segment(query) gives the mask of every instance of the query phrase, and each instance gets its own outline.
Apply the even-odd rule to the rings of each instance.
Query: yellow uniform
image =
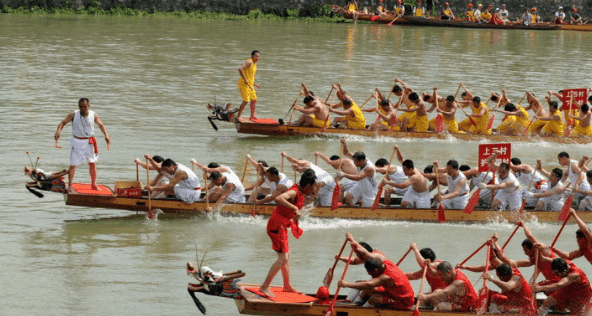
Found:
[[[452,15],[452,11],[449,9],[445,9],[444,12],[444,14],[450,16]]]
[[[492,17],[491,13],[487,12],[483,12],[480,16],[481,19],[484,20],[490,20]]]
[[[519,105],[517,105],[517,110],[523,113],[523,116],[517,116],[515,115],[507,116],[501,124],[497,128],[500,134],[513,135],[521,133],[527,128],[530,122],[528,113]]]
[[[538,23],[538,15],[536,14],[531,14],[532,16],[532,25],[534,25]]]
[[[387,122],[381,119],[380,123],[379,124],[389,128],[391,128],[393,122],[391,121],[392,122]],[[381,108],[379,108],[379,110],[382,114],[386,116],[387,115],[386,111],[385,111]]]
[[[446,127],[447,131],[450,133],[459,133],[458,124],[455,118],[449,120],[444,117],[443,115],[443,122]]]
[[[559,120],[553,121],[546,121],[546,123],[543,128],[542,131],[544,131],[546,136],[563,136],[564,134],[564,126],[561,113],[558,109],[555,113],[549,115],[551,116],[555,115],[559,116]]]
[[[357,129],[365,129],[366,127],[366,120],[361,110],[355,102],[352,102],[352,105],[350,109],[353,110],[353,115],[349,115],[349,114],[345,116],[345,121],[347,122],[347,126],[350,128]]]
[[[473,21],[475,20],[474,15],[474,10],[468,10],[465,12],[465,16],[468,21]]]
[[[481,102],[478,108],[476,110],[472,105],[471,108],[474,114],[479,114],[483,108],[485,108],[485,112],[483,116],[479,117],[471,117],[476,124],[476,126],[469,122],[470,126],[468,129],[469,132],[476,134],[491,134],[491,129],[486,129],[489,122],[489,110],[485,103]]]
[[[328,119],[323,120],[317,119],[313,114],[313,122],[314,126],[319,127],[329,127],[330,125],[330,123]]]
[[[416,7],[414,11],[414,16],[419,17],[423,16],[424,14],[423,8],[421,7]]]
[[[256,101],[257,99],[256,93],[254,88],[255,76],[257,70],[257,66],[255,62],[250,58],[246,61],[251,61],[251,65],[247,68],[243,70],[243,73],[246,79],[247,79],[248,85],[246,85],[242,77],[239,78],[238,84],[238,88],[241,94],[242,98],[244,102]]]
[[[428,120],[428,116],[426,115],[420,116],[416,115],[415,124],[415,131],[418,132],[424,132],[428,131],[428,127],[429,125]]]
[[[351,2],[348,6],[348,12],[355,12],[356,10],[356,5],[352,3]]]
[[[399,15],[401,14],[403,10],[403,6],[399,5],[397,5],[395,9],[396,13]]]
[[[577,124],[574,129],[570,132],[569,137],[592,137],[592,126],[582,127],[581,128],[581,124]]]

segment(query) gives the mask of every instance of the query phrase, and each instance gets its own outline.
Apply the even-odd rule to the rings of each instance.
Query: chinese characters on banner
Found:
[[[506,163],[510,164],[511,154],[511,143],[499,143],[497,144],[479,144],[478,168],[479,172],[495,171],[490,168],[486,161],[488,157],[492,155],[497,152],[501,152],[495,161],[497,164]]]
[[[587,88],[582,88],[578,89],[563,89],[563,96],[562,100],[563,104],[563,108],[560,110],[575,110],[580,108],[575,104],[582,104],[586,103],[587,99]],[[572,101],[572,96],[573,98],[573,104]]]

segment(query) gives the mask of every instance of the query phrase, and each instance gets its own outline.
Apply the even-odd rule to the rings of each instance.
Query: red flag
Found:
[[[571,194],[567,199],[558,217],[559,222],[560,221],[564,221],[568,218],[569,214],[569,209],[570,209],[573,202],[573,194]]]
[[[495,114],[494,112],[492,116],[491,116],[487,126],[486,129],[487,130],[491,129],[493,126],[493,125],[495,118]]]
[[[332,210],[334,210],[338,208],[340,203],[339,202],[339,190],[340,192],[339,186],[339,182],[336,181],[336,183],[333,194],[332,198],[332,202],[330,208]]]
[[[381,196],[383,191],[383,186],[380,186],[379,188],[373,204],[371,209],[372,211],[377,210],[380,199]]]
[[[445,131],[445,128],[442,115],[440,114],[438,114],[436,118],[436,132],[440,133]]]
[[[443,207],[441,203],[439,204],[438,213],[438,222],[440,223],[444,223],[446,221],[445,212]]]
[[[473,194],[468,201],[463,211],[464,212],[468,214],[471,214],[478,203],[480,198],[480,190],[482,189],[478,188]]]

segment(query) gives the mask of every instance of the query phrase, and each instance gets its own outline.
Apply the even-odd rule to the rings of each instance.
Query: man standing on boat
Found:
[[[336,178],[346,178],[355,181],[357,181],[351,189],[346,192],[344,199],[345,204],[351,207],[355,206],[358,202],[362,201],[362,207],[371,207],[374,201],[378,189],[375,177],[376,170],[374,165],[366,156],[363,152],[356,152],[355,154],[348,150],[346,139],[342,138],[343,149],[345,156],[352,158],[354,163],[357,168],[358,172],[354,174],[345,173],[338,170]]]
[[[69,114],[66,117],[58,126],[54,136],[55,141],[55,145],[58,149],[58,141],[60,137],[60,133],[67,123],[72,122],[72,132],[73,136],[70,141],[71,152],[70,153],[70,166],[68,172],[68,191],[71,187],[75,173],[76,166],[80,165],[85,158],[89,165],[89,170],[91,181],[91,188],[94,190],[99,190],[96,181],[96,162],[98,159],[98,148],[96,139],[94,136],[94,124],[96,123],[105,137],[108,152],[110,149],[110,138],[106,128],[96,113],[90,109],[91,106],[87,98],[81,98],[78,103],[79,110]]]
[[[149,192],[159,191],[163,191],[166,196],[173,195],[180,199],[184,202],[190,204],[200,200],[201,192],[200,181],[196,174],[189,168],[176,162],[169,158],[162,161],[161,170],[173,176],[167,184],[155,186],[148,185],[146,188]],[[154,179],[154,183],[158,183],[163,177],[163,173],[159,173],[159,175]]]
[[[313,170],[307,170],[302,175],[299,183],[294,185],[275,199],[277,206],[268,221],[267,226],[267,233],[272,242],[272,249],[277,252],[278,258],[269,271],[264,283],[260,286],[259,290],[265,295],[272,298],[275,296],[269,287],[277,273],[281,270],[284,283],[283,291],[288,292],[299,292],[291,285],[290,278],[290,268],[289,259],[290,255],[287,229],[291,227],[295,237],[299,238],[302,232],[298,227],[298,222],[301,215],[300,211],[304,205],[306,195],[311,194],[316,186],[316,180]]]
[[[242,97],[242,101],[237,116],[237,120],[239,119],[247,103],[250,103],[250,120],[256,120],[255,112],[257,97],[254,87],[261,88],[261,86],[255,83],[255,75],[257,71],[257,63],[260,59],[261,54],[257,49],[251,52],[251,58],[247,59],[244,64],[239,67],[238,70],[240,77],[238,83],[238,88]]]
[[[438,289],[431,293],[424,294],[419,292],[418,297],[418,304],[422,303],[423,305],[434,306],[436,310],[459,311],[472,311],[477,307],[478,301],[478,297],[469,279],[458,269],[454,269],[449,262],[443,260],[437,267],[437,272],[447,285],[445,289]]]

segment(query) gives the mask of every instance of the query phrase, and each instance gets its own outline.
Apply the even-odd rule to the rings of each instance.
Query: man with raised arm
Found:
[[[570,208],[571,217],[575,220],[579,228],[576,232],[576,241],[579,248],[568,253],[553,247],[549,248],[559,256],[559,257],[570,260],[573,260],[577,258],[584,257],[592,264],[592,233],[584,221],[579,217],[574,209]]]
[[[315,156],[319,156],[323,161],[331,166],[335,169],[341,171],[345,173],[353,174],[357,172],[357,168],[352,160],[346,157],[341,157],[338,155],[333,155],[330,157],[328,157],[319,152],[314,152]],[[340,185],[340,200],[344,200],[343,199],[344,192],[352,188],[357,181],[352,180],[348,179]]]
[[[448,285],[440,276],[437,272],[437,267],[442,261],[436,259],[436,255],[434,251],[430,248],[423,248],[419,250],[416,243],[411,243],[410,247],[414,254],[420,269],[414,272],[405,273],[409,280],[417,280],[423,278],[423,271],[427,264],[426,279],[431,288],[430,292],[434,292],[435,290],[442,289],[446,288]]]
[[[332,201],[332,195],[336,184],[332,176],[326,171],[311,162],[304,159],[297,159],[288,155],[286,152],[281,152],[281,156],[286,159],[293,164],[293,169],[299,172],[303,172],[309,169],[313,170],[315,174],[316,178],[316,186],[314,192],[313,190],[315,196],[318,197],[318,203],[322,206],[330,206]]]
[[[498,180],[499,184],[489,184],[481,183],[477,186],[482,189],[496,190],[497,191],[494,197],[491,207],[492,210],[504,209],[515,210],[520,208],[522,200],[522,195],[520,190],[520,183],[510,171],[510,166],[506,163],[502,163],[498,165],[495,160],[500,153],[497,152],[487,158],[487,161],[491,168],[497,169],[498,175]]]
[[[89,109],[91,106],[87,98],[81,98],[78,103],[79,110],[68,114],[65,119],[60,122],[54,136],[55,142],[55,146],[58,147],[58,142],[62,129],[70,122],[72,122],[72,137],[70,140],[71,153],[70,151],[70,166],[68,172],[68,190],[70,189],[74,178],[76,167],[86,160],[89,165],[89,170],[91,181],[91,188],[94,190],[99,190],[96,181],[96,162],[98,159],[98,148],[96,139],[94,135],[94,127],[95,123],[99,126],[99,130],[104,134],[108,152],[110,149],[110,143],[111,139],[105,126],[100,119],[98,114]]]
[[[282,173],[278,171],[277,167],[270,167],[265,169],[265,175],[262,182],[258,181],[259,185],[255,186],[251,195],[247,201],[256,205],[261,204],[269,203],[274,201],[276,197],[283,193],[293,186],[292,180]],[[269,188],[262,188],[261,186],[264,182],[268,182]],[[261,199],[257,198],[259,194],[265,196]]]
[[[436,108],[437,113],[442,115],[443,122],[446,128],[446,131],[450,133],[459,133],[458,123],[455,116],[457,108],[457,104],[453,95],[450,95],[446,97],[445,101],[441,104],[439,108]],[[434,128],[435,131],[435,125]]]
[[[480,172],[477,168],[471,168],[467,165],[461,165],[459,168],[460,171],[464,173],[469,183],[470,190],[476,187],[481,183],[492,184],[497,184],[497,178],[494,178],[493,172],[488,171],[484,172]],[[479,202],[482,206],[490,207],[493,199],[493,195],[491,190],[487,189],[482,189],[480,193],[480,197]]]
[[[169,182],[173,175],[166,173],[162,168],[162,163],[165,159],[158,155],[151,156],[145,153],[144,157],[149,163],[143,162],[137,157],[133,162],[145,169],[153,170],[157,171],[159,175],[163,176],[157,181],[153,180],[149,185],[156,186],[161,185],[165,185]],[[162,198],[167,197],[163,191],[152,192],[151,197],[154,198]]]
[[[567,171],[563,175],[562,181],[568,180],[571,184],[571,189],[576,188],[582,191],[589,191],[591,188],[586,177],[585,173],[579,166],[579,162],[574,159],[570,159],[568,152],[560,152],[557,157],[558,157],[558,161],[561,166],[566,166],[568,167]],[[585,195],[573,191],[573,205],[578,206],[581,200],[585,198]]]
[[[305,107],[294,106],[293,109],[302,113],[303,113],[297,122],[292,123],[291,126],[314,127],[329,127],[328,115],[329,117],[329,112],[326,105],[321,100],[316,98],[312,96],[306,96],[303,100]]]
[[[420,99],[419,95],[415,92],[409,93],[409,99],[415,106],[409,109],[401,108],[397,109],[400,111],[407,112],[411,113],[411,112],[415,113],[415,117],[412,122],[404,121],[402,122],[401,131],[408,131],[410,130],[418,132],[427,132],[429,125],[429,120],[428,122],[427,112],[424,101]]]
[[[550,98],[547,94],[546,98],[548,102],[549,112],[548,117],[539,117],[535,115],[534,119],[538,119],[545,122],[545,124],[540,133],[541,136],[553,136],[558,137],[564,135],[564,124],[563,124],[561,111],[558,109],[558,105],[557,101],[550,101]]]
[[[396,183],[400,183],[404,182],[408,180],[408,178],[404,171],[402,167],[397,165],[389,164],[389,161],[384,158],[378,159],[375,164],[376,171],[382,174],[388,174],[387,179]],[[389,187],[384,190],[384,202],[386,206],[390,205],[391,201],[391,195],[395,194],[399,196],[403,196],[407,192],[407,188],[397,188]],[[399,163],[403,163],[404,159],[397,145],[395,145],[394,148]]]
[[[448,209],[464,209],[468,201],[469,188],[466,177],[463,173],[459,171],[459,163],[455,160],[449,160],[446,165],[446,168],[440,169],[447,174],[447,181],[448,189],[440,194],[440,192],[434,196],[434,201],[441,202],[444,207]],[[435,168],[438,168],[438,163],[436,160],[434,163]]]
[[[236,174],[230,173],[221,173],[217,171],[212,171],[210,175],[211,182],[208,187],[209,191],[209,202],[215,202],[214,206],[209,206],[208,211],[212,211],[222,203],[244,203],[246,200],[242,183]]]
[[[402,189],[407,188],[400,205],[403,208],[410,208],[414,207],[419,208],[430,208],[430,196],[426,179],[422,173],[414,167],[414,164],[412,160],[407,159],[402,162],[402,168],[405,174],[408,178],[406,181],[399,183],[386,179],[383,180],[383,185],[389,185],[397,189]]]
[[[312,193],[316,184],[316,178],[312,170],[306,170],[302,175],[298,184],[295,184],[285,192],[279,195],[275,200],[277,206],[268,221],[266,231],[272,242],[272,248],[277,254],[277,260],[271,267],[265,280],[259,289],[263,294],[271,298],[275,297],[269,287],[277,273],[281,270],[284,284],[283,291],[288,292],[298,292],[292,285],[290,281],[290,266],[289,261],[290,255],[287,229],[292,227],[292,232],[295,237],[299,238],[302,232],[298,227],[298,223],[301,216],[301,210],[304,205],[304,200],[307,195]]]
[[[375,166],[366,156],[363,152],[352,153],[348,148],[346,139],[342,137],[341,142],[343,145],[344,155],[352,159],[357,169],[357,173],[353,174],[337,171],[337,175],[336,178],[345,178],[356,181],[352,188],[345,192],[344,203],[351,207],[355,206],[358,202],[362,201],[362,207],[370,207],[373,203],[378,190],[377,183],[375,176]]]
[[[437,265],[437,273],[444,281],[447,286],[443,289],[438,289],[430,293],[419,293],[417,297],[418,303],[424,306],[434,306],[435,310],[448,311],[473,311],[477,307],[478,301],[478,297],[469,279],[458,269],[454,269],[449,262],[443,261]]]
[[[168,158],[163,161],[161,167],[163,172],[159,172],[159,174],[153,181],[153,183],[158,183],[164,176],[164,172],[172,176],[167,184],[153,186],[149,184],[146,188],[149,192],[160,191],[164,192],[165,196],[174,195],[186,203],[190,204],[200,200],[201,192],[200,182],[198,177],[191,169]]]
[[[254,87],[261,88],[261,86],[255,83],[255,75],[257,71],[257,64],[260,60],[261,55],[258,50],[253,50],[250,58],[245,61],[238,69],[240,76],[238,83],[238,88],[241,94],[242,100],[237,116],[237,120],[240,119],[241,115],[245,108],[246,104],[250,103],[250,120],[256,120],[255,112],[257,97]]]
[[[529,196],[533,198],[537,198],[539,199],[536,205],[535,209],[545,211],[561,211],[565,202],[564,193],[566,190],[561,181],[563,175],[563,171],[559,168],[555,168],[549,173],[548,177],[549,181],[542,192],[538,193],[525,192],[525,197]]]
[[[371,130],[382,130],[380,131],[394,130],[397,119],[397,110],[392,107],[391,103],[388,99],[384,99],[377,89],[373,96],[376,101],[376,107],[362,110],[360,111],[369,113],[374,112],[378,115],[377,116],[376,122],[369,125],[368,129]]]
[[[510,160],[509,167],[522,186],[519,190],[523,197],[527,202],[527,206],[536,206],[539,199],[538,197],[534,197],[526,192],[534,194],[543,193],[547,188],[548,184],[546,178],[548,179],[550,174],[541,168],[538,159],[536,169],[529,165],[522,162],[520,158],[515,157]]]
[[[508,103],[504,105],[504,110],[493,110],[501,113],[505,115],[502,121],[503,122],[498,125],[497,129],[500,134],[507,135],[522,135],[528,127],[529,123],[529,116],[525,109],[519,105],[515,105],[512,103]]]
[[[533,123],[529,122],[528,131],[529,135],[531,133],[540,134],[542,130],[546,123],[546,122],[539,118],[544,118],[548,117],[548,114],[539,100],[535,96],[532,92],[526,91],[526,99],[528,106],[524,107],[525,112],[526,111],[532,110],[534,114],[533,117],[532,122]]]

